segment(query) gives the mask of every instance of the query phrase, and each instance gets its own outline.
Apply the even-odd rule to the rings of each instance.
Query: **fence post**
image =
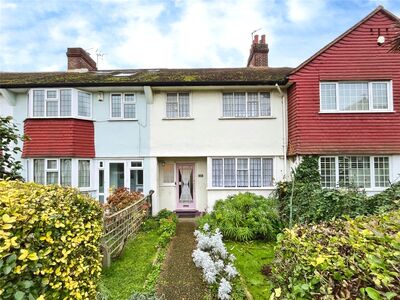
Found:
[[[149,218],[152,214],[152,195],[154,194],[154,190],[150,190],[147,197],[147,202],[149,206],[148,211],[148,216]]]

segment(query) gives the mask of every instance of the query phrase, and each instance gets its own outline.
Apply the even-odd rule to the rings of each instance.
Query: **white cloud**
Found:
[[[312,21],[316,14],[321,14],[321,10],[323,9],[325,1],[317,0],[287,0],[286,5],[288,10],[288,14],[289,20],[295,23],[308,22]]]

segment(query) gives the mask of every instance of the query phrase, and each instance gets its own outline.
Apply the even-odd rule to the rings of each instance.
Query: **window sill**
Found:
[[[117,122],[122,121],[124,122],[128,121],[132,121],[136,122],[139,120],[136,118],[128,119],[127,117],[126,119],[120,118],[109,118],[108,121],[113,122]]]
[[[194,118],[192,117],[188,117],[184,118],[163,118],[161,119],[167,121],[180,120],[194,120]]]
[[[392,110],[370,110],[368,111],[321,111],[318,113],[323,114],[363,114],[368,113],[372,114],[379,113],[396,113],[396,111]]]
[[[269,119],[276,119],[276,117],[272,116],[263,116],[261,117],[220,117],[217,119],[222,120],[257,120],[262,119],[260,120]]]
[[[30,116],[26,119],[72,119],[87,120],[91,121],[93,120],[92,117],[73,116],[39,116],[38,116]]]
[[[272,186],[270,187],[207,187],[207,190],[210,191],[240,191],[257,190],[264,190],[266,191],[273,190],[276,188]]]

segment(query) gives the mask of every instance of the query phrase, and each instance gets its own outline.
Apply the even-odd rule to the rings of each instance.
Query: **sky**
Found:
[[[81,47],[87,51],[98,64],[98,69],[168,68],[246,67],[251,41],[251,33],[258,28],[257,34],[266,34],[266,40],[269,45],[269,67],[295,67],[368,14],[380,4],[400,17],[400,0],[226,0],[205,1],[201,0],[171,0],[167,1],[141,0],[0,0],[0,71],[26,72],[33,71],[65,71],[67,67],[66,51],[67,47]]]

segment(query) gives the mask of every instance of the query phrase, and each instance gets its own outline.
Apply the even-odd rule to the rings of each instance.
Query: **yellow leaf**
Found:
[[[36,253],[32,252],[34,253],[30,253],[28,256],[28,260],[29,259],[33,261],[36,260],[40,259],[39,258]]]
[[[4,214],[2,217],[3,221],[6,223],[13,223],[17,220],[16,219],[15,217],[11,217],[7,214]]]
[[[45,297],[42,295],[38,297],[37,300],[45,300]]]
[[[281,295],[281,288],[276,288],[275,290],[274,288],[275,295],[278,299]]]
[[[21,251],[21,255],[17,258],[20,260],[25,260],[27,257],[29,253],[27,250],[23,249]]]
[[[316,265],[322,264],[325,260],[325,258],[320,256],[318,257],[317,257],[316,261]]]
[[[2,228],[6,230],[9,229],[11,229],[13,227],[12,224],[4,224]]]

